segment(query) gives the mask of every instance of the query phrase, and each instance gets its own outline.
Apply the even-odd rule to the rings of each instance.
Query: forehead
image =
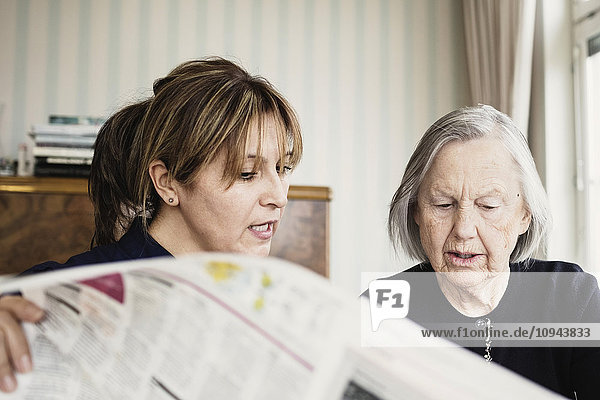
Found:
[[[253,118],[249,126],[246,135],[246,150],[252,152],[259,146],[259,140],[262,147],[271,142],[278,143],[280,139],[280,125],[272,115],[264,115]]]
[[[259,163],[263,160],[280,160],[287,159],[293,164],[298,163],[298,154],[295,154],[293,143],[284,121],[278,119],[272,115],[268,114],[265,116],[259,117],[250,123],[246,135],[244,148],[237,147],[237,157],[244,159],[250,158]]]
[[[492,191],[501,187],[508,189],[520,184],[517,166],[512,156],[500,140],[492,138],[484,138],[464,142],[454,141],[443,146],[434,159],[430,168],[424,178],[423,185],[432,188],[441,190],[456,186],[456,184],[467,185],[480,190],[487,190]]]

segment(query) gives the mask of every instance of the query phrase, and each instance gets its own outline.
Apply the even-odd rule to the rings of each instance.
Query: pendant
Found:
[[[492,361],[491,352],[491,342],[492,344],[491,335],[491,328],[493,327],[490,319],[486,317],[487,318],[481,318],[476,321],[476,327],[485,327],[486,335],[485,341],[486,347],[484,357],[487,363]]]

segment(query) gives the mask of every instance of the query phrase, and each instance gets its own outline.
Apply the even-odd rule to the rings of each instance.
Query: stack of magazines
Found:
[[[88,177],[93,156],[93,148],[96,137],[103,121],[99,118],[83,117],[50,116],[48,124],[34,124],[29,133],[34,143],[32,151],[34,158],[34,176],[42,176]]]

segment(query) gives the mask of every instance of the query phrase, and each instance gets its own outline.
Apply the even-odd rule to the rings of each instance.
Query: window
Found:
[[[583,264],[588,271],[600,276],[600,1],[576,2],[574,15],[576,19],[574,25],[574,73],[576,133],[577,175],[578,205],[578,251]],[[578,12],[578,4],[580,12],[585,7],[585,13]]]

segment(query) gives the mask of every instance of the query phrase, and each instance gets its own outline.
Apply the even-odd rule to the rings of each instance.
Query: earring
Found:
[[[169,198],[168,201],[169,203],[173,203],[174,199],[173,198]]]

